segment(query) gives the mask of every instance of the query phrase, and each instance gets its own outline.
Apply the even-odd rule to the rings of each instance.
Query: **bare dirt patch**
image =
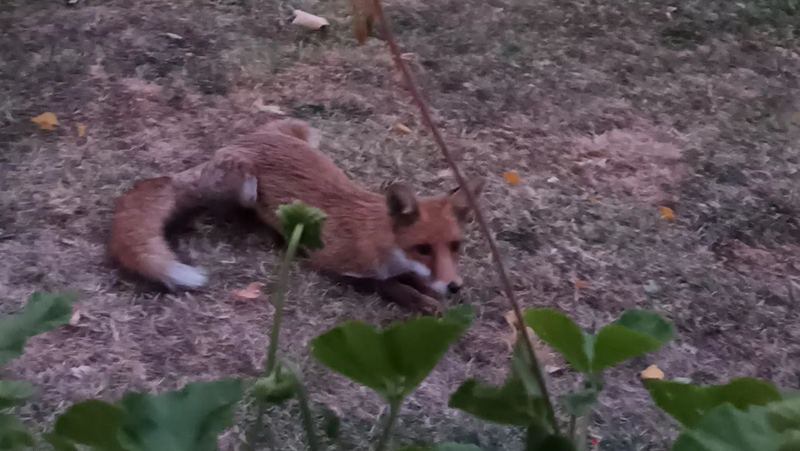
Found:
[[[800,357],[797,302],[800,253],[800,127],[798,17],[765,2],[677,1],[670,6],[614,0],[610,2],[500,0],[465,2],[387,2],[404,51],[466,169],[490,178],[484,202],[518,290],[528,307],[557,307],[587,327],[607,322],[628,308],[655,308],[677,324],[681,336],[670,348],[612,371],[593,426],[603,450],[664,450],[675,431],[635,380],[637,372],[654,362],[668,374],[710,384],[741,376],[758,376],[797,389]],[[251,12],[236,2],[80,0],[75,8],[58,3],[10,1],[0,9],[0,312],[14,311],[33,290],[67,288],[81,290],[84,315],[78,324],[36,339],[8,372],[42,386],[43,396],[23,409],[27,422],[45,424],[70,403],[95,395],[114,400],[127,390],[169,390],[191,380],[254,374],[263,358],[271,312],[264,302],[240,300],[232,293],[257,280],[270,284],[275,253],[270,238],[247,220],[201,218],[178,241],[182,255],[212,271],[208,290],[171,297],[116,272],[106,259],[105,246],[115,197],[140,179],[180,170],[200,162],[226,141],[276,116],[262,106],[274,106],[323,130],[322,146],[349,174],[376,188],[386,179],[408,178],[426,194],[454,186],[436,149],[420,126],[379,39],[358,48],[350,35],[346,4],[303,1],[293,6],[327,17],[333,26],[324,37],[286,25],[287,12],[277,5],[250,0]],[[506,312],[485,246],[470,229],[462,270],[468,283],[459,300],[477,306],[478,322],[407,405],[399,430],[402,443],[445,439],[476,443],[486,449],[508,449],[518,436],[512,431],[484,425],[446,407],[447,397],[466,376],[500,382],[508,358]],[[382,410],[378,399],[320,368],[306,353],[309,339],[350,318],[382,324],[411,314],[297,267],[290,295],[283,350],[303,365],[314,397],[346,413],[345,441],[358,448],[370,436],[372,421]],[[272,428],[299,448],[299,430],[277,413]],[[45,111],[57,113],[61,126],[44,133],[28,120]],[[569,371],[551,377],[559,393],[576,383]],[[656,207],[666,202],[676,211],[675,223],[663,222]],[[513,188],[501,180],[504,171],[519,171],[523,183]],[[235,428],[223,439],[223,449],[232,449],[241,431]],[[410,135],[396,133],[398,122],[411,128]],[[86,137],[77,137],[77,123],[86,124]]]

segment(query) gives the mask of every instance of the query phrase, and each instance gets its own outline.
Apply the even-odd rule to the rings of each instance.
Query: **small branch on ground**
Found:
[[[441,135],[431,116],[429,109],[414,81],[410,71],[402,57],[402,53],[392,33],[380,0],[373,0],[375,16],[380,25],[382,34],[388,45],[397,69],[401,72],[413,101],[420,110],[423,121],[430,130],[436,143],[441,150],[459,185],[466,195],[481,231],[488,243],[505,293],[517,319],[519,330],[521,334],[533,366],[532,370],[538,386],[546,401],[548,422],[554,433],[558,433],[559,429],[551,399],[546,387],[543,371],[533,348],[529,333],[525,325],[523,313],[515,294],[495,241],[491,233],[484,215],[477,202],[475,194],[470,190],[461,171]]]

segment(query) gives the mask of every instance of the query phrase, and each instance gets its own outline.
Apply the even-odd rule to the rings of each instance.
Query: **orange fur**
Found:
[[[399,184],[388,187],[386,195],[374,193],[349,178],[331,159],[316,148],[316,134],[303,121],[284,120],[271,123],[217,151],[210,161],[175,175],[140,182],[118,199],[116,215],[112,224],[111,254],[127,269],[163,283],[173,289],[179,286],[195,287],[206,283],[203,270],[180,264],[162,234],[165,224],[182,211],[214,202],[237,203],[247,208],[254,208],[264,223],[277,230],[279,225],[274,211],[277,207],[298,199],[309,205],[322,209],[328,216],[323,229],[324,248],[309,253],[308,262],[315,270],[381,281],[379,290],[389,297],[408,297],[407,288],[397,286],[398,277],[415,272],[417,301],[430,305],[426,287],[441,291],[455,291],[462,285],[457,270],[458,248],[462,224],[469,219],[469,211],[461,191],[417,200],[409,187]],[[473,189],[477,195],[483,186],[480,180]]]

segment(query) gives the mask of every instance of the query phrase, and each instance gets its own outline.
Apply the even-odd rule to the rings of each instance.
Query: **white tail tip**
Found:
[[[208,280],[207,273],[204,269],[190,266],[178,262],[174,262],[170,265],[167,276],[171,285],[192,288],[197,288],[206,284]]]

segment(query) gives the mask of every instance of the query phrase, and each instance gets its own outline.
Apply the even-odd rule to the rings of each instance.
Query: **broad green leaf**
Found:
[[[21,312],[0,319],[0,366],[4,365],[13,359],[22,355],[26,341],[32,337],[57,328],[68,323],[72,313],[72,304],[77,297],[70,293],[51,293],[37,292],[32,295],[24,308]]]
[[[561,353],[574,369],[583,372],[590,372],[590,359],[584,348],[584,332],[569,317],[553,309],[534,309],[525,311],[525,320],[527,325],[533,329],[540,338]]]
[[[513,376],[521,382],[526,393],[529,398],[537,398],[542,396],[542,394],[532,370],[532,363],[528,352],[525,347],[521,338],[514,344],[511,365],[511,369]]]
[[[35,389],[30,383],[23,381],[6,381],[0,380],[0,409],[8,408],[23,402],[28,398],[34,395]]]
[[[800,431],[800,399],[790,399],[771,403],[766,406],[767,410],[767,417],[770,424],[777,432],[782,432],[790,430],[796,430]]]
[[[380,332],[373,327],[360,322],[348,322],[312,340],[312,354],[325,366],[357,382],[374,390],[390,401],[398,401],[410,394],[430,373],[452,344],[465,333],[470,324],[459,309],[456,316],[445,316],[440,320],[430,317],[419,317],[409,321],[395,324]]]
[[[468,413],[483,420],[504,425],[523,426],[537,425],[543,422],[538,413],[542,399],[529,399],[521,380],[511,376],[501,387],[490,386],[473,379],[465,381],[450,398],[448,406]]]
[[[575,417],[581,417],[589,413],[598,400],[598,392],[594,389],[590,388],[579,391],[568,393],[564,398],[564,403],[568,412]]]
[[[675,330],[673,325],[654,312],[644,311],[626,311],[620,319],[602,329],[597,335],[594,350],[594,360],[591,365],[592,371],[598,371],[615,365],[631,358],[643,355],[661,348],[674,338]]]
[[[303,230],[300,238],[299,245],[305,249],[312,250],[323,248],[322,235],[322,229],[327,216],[323,211],[317,208],[311,207],[299,201],[294,201],[292,204],[282,205],[277,209],[276,214],[281,224],[281,230],[284,237],[287,241],[291,238],[295,229],[298,225],[303,225]]]
[[[73,442],[54,433],[47,433],[42,435],[45,441],[51,445],[55,451],[78,451],[77,446]]]
[[[481,448],[471,444],[463,444],[448,442],[436,445],[418,446],[420,445],[401,448],[401,449],[397,451],[481,451]]]
[[[120,407],[98,400],[87,400],[72,406],[56,420],[53,435],[53,440],[60,439],[91,447],[97,450],[108,451],[117,451],[123,449],[119,441],[118,436],[124,413]]]
[[[683,425],[690,428],[696,426],[706,412],[725,403],[729,403],[737,409],[744,410],[752,406],[764,406],[771,402],[782,400],[780,394],[773,384],[750,378],[735,379],[724,385],[716,386],[699,386],[671,381],[648,379],[644,383],[654,401],[659,407]]]
[[[704,414],[696,427],[684,430],[673,445],[672,451],[778,451],[780,444],[780,435],[769,427],[763,407],[751,407],[746,411],[740,410],[730,404],[724,404],[713,408]]]
[[[526,446],[525,451],[576,451],[577,449],[571,440],[565,437],[557,435],[549,435],[538,443],[527,443]]]
[[[166,393],[156,396],[134,393],[130,393],[124,396],[120,404],[125,413],[119,437],[124,448],[129,451],[213,451],[217,449],[217,436],[233,424],[234,405],[242,398],[244,389],[242,380],[230,379],[211,382],[202,382],[189,384],[180,391]]]
[[[300,386],[300,383],[297,377],[293,372],[281,365],[279,365],[276,371],[266,377],[260,379],[254,384],[253,393],[257,400],[266,404],[280,404],[296,396]]]
[[[8,414],[0,414],[0,451],[16,451],[25,449],[33,446],[34,442],[33,438],[30,434],[20,423],[16,417]]]
[[[779,451],[796,451],[800,450],[800,430],[792,430],[786,432],[781,435]]]

